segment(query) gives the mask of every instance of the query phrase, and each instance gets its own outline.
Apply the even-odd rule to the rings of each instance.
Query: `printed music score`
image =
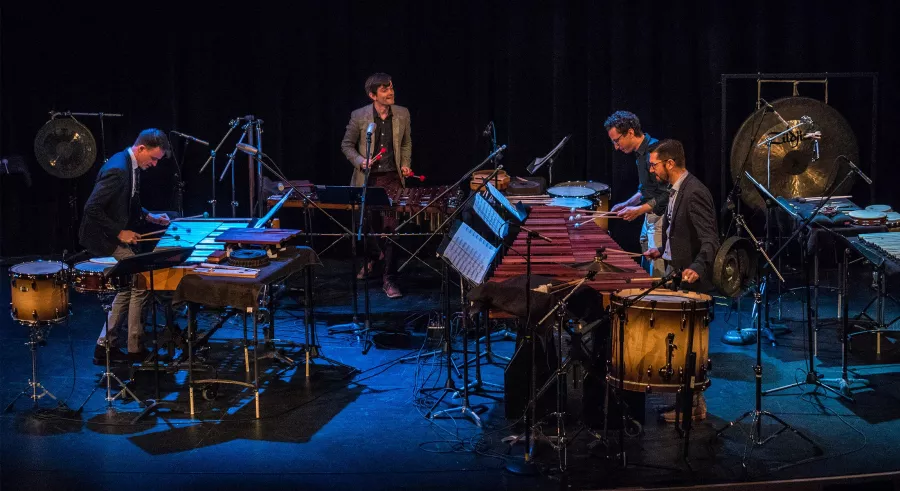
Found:
[[[521,212],[514,206],[511,203],[504,195],[489,182],[488,182],[485,187],[492,198],[511,214],[517,218],[520,223],[524,222],[526,217],[525,213]]]
[[[449,241],[445,240],[438,252],[446,260],[466,278],[473,283],[482,284],[490,266],[498,252],[499,248],[494,247],[474,230],[463,222],[455,222]]]
[[[498,238],[505,238],[508,232],[509,225],[482,195],[478,194],[474,199],[473,209],[476,213]]]

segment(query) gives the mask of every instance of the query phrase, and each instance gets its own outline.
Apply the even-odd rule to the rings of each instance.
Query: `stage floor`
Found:
[[[559,489],[561,482],[556,467],[556,452],[540,443],[536,451],[542,474],[533,478],[511,475],[504,468],[508,461],[522,460],[522,444],[511,448],[501,440],[520,431],[504,417],[503,392],[477,393],[470,399],[485,427],[479,428],[460,412],[431,421],[424,417],[438,392],[423,394],[420,387],[442,387],[446,378],[445,357],[422,355],[426,321],[439,310],[439,278],[418,265],[403,282],[404,298],[389,301],[376,280],[370,292],[371,310],[377,328],[412,332],[412,336],[379,336],[379,344],[363,355],[361,342],[354,334],[328,334],[328,325],[350,320],[349,263],[328,259],[315,278],[316,316],[321,355],[360,370],[355,374],[322,359],[315,359],[308,379],[302,364],[292,368],[277,360],[265,359],[260,365],[267,378],[260,399],[262,419],[255,421],[253,399],[242,387],[220,385],[215,401],[198,400],[199,415],[192,420],[187,414],[186,371],[161,376],[161,399],[176,402],[182,409],[159,412],[133,425],[129,421],[142,410],[135,402],[116,402],[117,416],[106,415],[103,389],[96,392],[80,414],[30,410],[30,401],[23,397],[0,420],[0,488],[5,489],[310,489]],[[818,443],[821,453],[789,430],[752,451],[747,476],[743,475],[746,423],[713,440],[714,431],[754,407],[755,346],[728,346],[720,338],[738,316],[719,307],[710,331],[712,385],[706,392],[709,417],[694,427],[690,448],[692,473],[681,459],[683,442],[671,427],[654,422],[654,406],[667,402],[660,394],[649,395],[643,435],[624,439],[630,467],[619,469],[589,432],[581,432],[568,448],[570,489],[709,484],[835,476],[900,470],[900,355],[895,334],[882,337],[882,359],[874,357],[875,335],[854,337],[851,372],[870,381],[868,387],[855,392],[855,404],[806,385],[762,398],[763,406]],[[70,323],[54,327],[38,353],[40,382],[74,409],[86,399],[103,369],[90,363],[103,317],[96,297],[72,293]],[[788,321],[792,331],[778,336],[778,346],[763,345],[763,385],[766,389],[806,379],[806,324]],[[11,321],[6,309],[0,316],[0,401],[5,406],[27,384],[31,371],[26,328]],[[243,355],[239,343],[243,326],[235,317],[213,336],[207,356],[221,378],[244,380]],[[827,321],[819,332],[817,368],[826,379],[840,376],[841,351],[835,323]],[[276,336],[281,340],[304,343],[303,308],[289,299],[277,316]],[[857,313],[871,297],[870,276],[860,273],[854,282],[851,314]],[[153,372],[141,371],[135,377],[134,389],[141,399],[154,396]],[[787,294],[783,303],[784,319],[799,319],[802,308],[798,298]],[[503,384],[503,366],[495,364],[482,367],[485,382]],[[835,317],[835,297],[824,293],[821,317]],[[497,354],[512,355],[513,341],[493,342]],[[8,306],[9,286],[3,267],[0,304]],[[300,360],[302,350],[283,344],[284,355]],[[751,300],[743,300],[742,325],[748,325]],[[780,429],[774,420],[763,420],[764,435]],[[209,326],[216,316],[207,313],[200,318],[202,329]],[[457,405],[458,401],[447,396],[437,410]],[[889,321],[900,309],[888,301]],[[547,423],[543,434],[554,434],[555,424]],[[53,408],[53,400],[43,398],[41,408]],[[569,425],[570,437],[579,425],[574,419]],[[115,371],[127,377],[128,368]],[[398,362],[413,355],[412,363]]]

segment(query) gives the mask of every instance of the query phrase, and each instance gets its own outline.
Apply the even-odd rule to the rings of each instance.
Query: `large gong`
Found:
[[[773,101],[772,105],[790,126],[801,122],[801,117],[808,116],[812,121],[773,141],[771,147],[771,175],[767,176],[767,148],[758,144],[787,129],[774,113],[764,106],[749,116],[740,128],[733,141],[730,164],[732,178],[736,180],[747,158],[747,171],[759,182],[768,187],[772,195],[786,198],[824,196],[829,192],[846,164],[836,161],[837,156],[843,155],[855,162],[859,162],[857,140],[846,120],[833,108],[818,100],[801,97],[790,97]],[[764,209],[764,201],[754,186],[746,185],[742,187],[742,197],[745,203],[756,209]],[[814,161],[815,151],[814,140],[804,136],[817,131],[821,132],[819,143],[819,158]],[[849,178],[835,194],[843,194],[852,188],[853,178]]]

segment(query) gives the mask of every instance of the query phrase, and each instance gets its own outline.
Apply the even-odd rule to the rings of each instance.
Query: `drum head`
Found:
[[[74,267],[75,270],[80,272],[97,273],[102,273],[112,267],[112,265],[106,264],[102,264],[93,262],[92,260],[77,263]]]
[[[851,218],[859,219],[864,220],[877,220],[886,218],[886,213],[876,211],[866,210],[854,210],[847,213]]]
[[[607,184],[591,181],[568,181],[557,184],[558,187],[580,187],[589,188],[594,190],[596,194],[602,195],[609,194],[610,189]]]
[[[557,197],[550,200],[549,206],[556,206],[568,208],[581,208],[586,209],[590,208],[593,204],[590,200],[582,198],[577,198],[571,197],[567,198],[563,197]]]
[[[93,258],[88,261],[90,262],[100,264],[113,265],[117,264],[117,260],[113,257],[96,257],[98,258]]]
[[[54,261],[35,261],[31,262],[21,263],[10,268],[10,273],[29,275],[53,275],[58,273],[67,267],[62,262]]]
[[[635,307],[648,309],[652,308],[658,310],[681,310],[681,304],[684,302],[696,301],[698,309],[705,309],[712,304],[712,299],[709,295],[693,292],[688,292],[664,290],[656,290],[638,300],[634,305]],[[627,299],[636,297],[642,294],[646,290],[642,289],[624,289],[613,295],[613,302],[621,304],[622,299]]]
[[[871,206],[867,206],[865,210],[870,211],[885,213],[891,212],[893,211],[890,205],[869,205]]]
[[[577,186],[556,186],[548,188],[547,192],[550,196],[568,198],[568,197],[581,198],[588,198],[596,194],[595,190],[587,187]]]
[[[886,214],[886,218],[887,222],[892,224],[899,223],[900,223],[900,213],[896,212],[889,212],[887,213]]]

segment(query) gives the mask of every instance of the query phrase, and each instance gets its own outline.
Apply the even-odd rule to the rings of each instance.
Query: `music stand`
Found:
[[[469,395],[468,368],[463,370],[462,405],[435,412],[435,409],[449,393],[459,393],[452,378],[452,345],[449,309],[449,274],[447,270],[448,265],[454,268],[461,277],[460,289],[462,305],[463,359],[463,366],[468,367],[468,315],[466,310],[463,278],[474,284],[482,284],[491,264],[499,249],[493,246],[470,227],[461,221],[456,221],[438,248],[437,254],[442,259],[444,276],[443,281],[445,295],[445,335],[447,363],[447,378],[443,387],[436,389],[443,392],[425,416],[429,420],[438,416],[458,412],[465,416],[471,417],[478,427],[482,426],[481,419],[469,404]]]
[[[183,264],[194,251],[194,247],[174,247],[176,248],[162,249],[147,253],[137,254],[119,261],[104,274],[108,277],[126,275],[133,275],[149,272],[149,289],[151,300],[153,331],[155,388],[154,399],[148,399],[145,403],[145,409],[132,421],[133,425],[146,415],[167,403],[160,401],[159,386],[159,353],[157,315],[157,300],[155,294],[153,272],[158,269],[164,269],[174,267]],[[152,403],[147,405],[147,401]]]
[[[358,293],[356,273],[357,234],[351,232],[351,264],[353,307],[354,311],[353,322],[345,325],[337,325],[329,328],[329,334],[342,333],[368,334],[371,327],[370,317],[368,252],[367,241],[363,239],[364,283],[364,307],[365,321],[363,329],[358,324]],[[320,203],[346,205],[352,210],[360,209],[363,191],[363,187],[351,186],[316,186],[316,193]],[[371,206],[391,206],[392,202],[384,188],[380,187],[367,188],[366,195],[367,204]],[[365,342],[363,348],[365,354],[368,350]],[[364,217],[360,216],[360,225],[364,221]],[[352,228],[356,227],[355,221]]]
[[[532,175],[547,162],[549,170],[548,187],[552,185],[552,166],[555,160],[556,155],[564,146],[572,135],[567,135],[545,156],[541,158],[537,158],[528,165],[527,170]]]

